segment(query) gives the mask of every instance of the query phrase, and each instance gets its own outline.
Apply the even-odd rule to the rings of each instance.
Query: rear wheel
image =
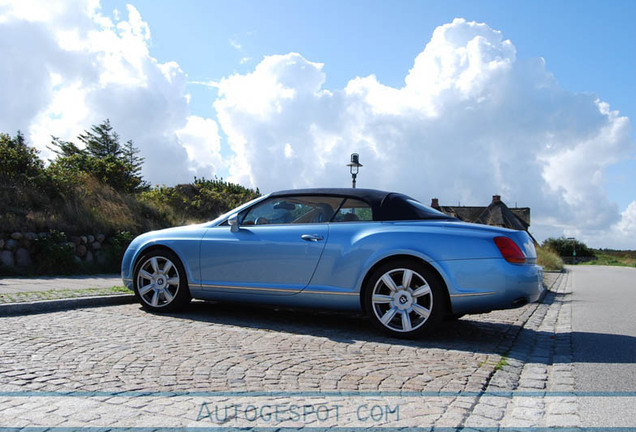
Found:
[[[166,250],[155,250],[141,256],[136,266],[134,274],[134,292],[141,304],[145,309],[157,312],[166,312],[173,311],[187,304],[191,299],[184,268],[179,259],[173,252]]]
[[[386,333],[396,337],[407,338],[414,338],[424,335],[442,319],[446,306],[446,299],[443,292],[443,288],[436,274],[423,265],[414,261],[406,260],[397,260],[383,265],[374,271],[368,281],[365,292],[365,303],[366,309],[373,323]]]

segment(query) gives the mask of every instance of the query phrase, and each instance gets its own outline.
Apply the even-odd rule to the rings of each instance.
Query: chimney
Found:
[[[501,202],[501,196],[499,195],[493,195],[492,200],[493,205],[495,203]]]
[[[438,198],[432,198],[431,207],[439,210],[440,206],[439,205]]]

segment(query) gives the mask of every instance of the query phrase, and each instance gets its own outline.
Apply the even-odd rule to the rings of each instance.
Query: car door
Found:
[[[271,198],[256,204],[239,215],[240,228],[235,233],[227,226],[210,227],[201,241],[200,256],[202,288],[225,293],[249,294],[286,295],[294,294],[302,290],[310,282],[329,236],[329,222],[341,199],[314,197],[292,196]]]

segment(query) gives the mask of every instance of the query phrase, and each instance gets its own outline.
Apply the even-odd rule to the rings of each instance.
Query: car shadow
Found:
[[[605,363],[633,363],[636,356],[636,338],[630,336],[609,334],[576,332],[560,335],[558,340],[554,333],[522,329],[518,325],[496,321],[496,316],[491,320],[475,319],[468,315],[459,320],[445,321],[432,333],[421,339],[411,340],[386,336],[379,332],[365,316],[357,314],[240,304],[194,301],[187,308],[180,312],[160,315],[206,323],[227,325],[249,329],[263,329],[291,334],[323,337],[339,343],[370,342],[412,347],[463,351],[473,353],[496,354],[523,361],[527,361],[528,349],[515,349],[508,351],[510,344],[506,342],[523,332],[526,344],[562,344],[566,337],[566,343],[571,343],[572,339],[586,346],[621,346],[622,351],[614,350],[614,355],[609,358],[604,350],[586,350],[577,354],[576,362]],[[554,358],[549,355],[538,357],[532,361],[547,364],[563,361],[563,358]]]
[[[379,332],[365,316],[357,314],[283,308],[252,305],[194,301],[183,311],[169,315],[183,319],[215,324],[220,324],[253,329],[263,329],[294,334],[324,337],[339,343],[353,343],[357,341],[371,342],[422,348],[423,347],[476,352],[504,354],[498,346],[505,337],[520,330],[518,326],[502,323],[471,320],[470,316],[454,321],[445,321],[431,334],[422,339],[410,340],[386,336]]]
[[[617,364],[636,364],[636,337],[622,335],[601,333],[579,332],[573,332],[572,335],[574,350],[573,362],[588,363]]]

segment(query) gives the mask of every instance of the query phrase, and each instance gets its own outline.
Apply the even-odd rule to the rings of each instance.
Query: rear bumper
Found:
[[[542,268],[537,265],[516,265],[508,263],[503,260],[478,260],[468,263],[453,262],[449,267],[455,267],[449,274],[456,275],[449,285],[449,292],[452,310],[453,314],[482,313],[495,310],[516,308],[540,300],[545,292]],[[484,272],[484,266],[489,267]]]

